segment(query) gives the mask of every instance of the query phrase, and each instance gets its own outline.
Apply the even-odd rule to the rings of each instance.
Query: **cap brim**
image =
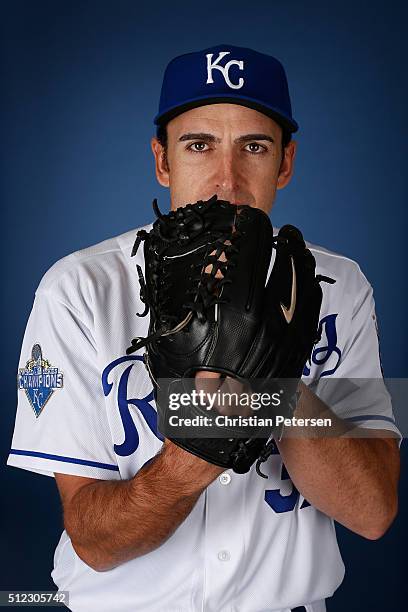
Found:
[[[213,104],[230,103],[252,108],[270,117],[282,127],[292,133],[298,131],[298,125],[296,121],[285,115],[276,108],[267,106],[259,101],[251,98],[232,96],[227,96],[223,95],[189,100],[180,105],[177,105],[166,110],[154,118],[154,125],[162,125],[167,123],[172,119],[186,111],[202,106]]]

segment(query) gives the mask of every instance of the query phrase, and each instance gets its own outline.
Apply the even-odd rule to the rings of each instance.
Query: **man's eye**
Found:
[[[266,151],[265,147],[257,143],[250,143],[244,147],[252,153],[262,153]]]
[[[194,152],[197,152],[200,153],[209,149],[204,148],[209,146],[204,142],[195,142],[188,146],[188,149]]]

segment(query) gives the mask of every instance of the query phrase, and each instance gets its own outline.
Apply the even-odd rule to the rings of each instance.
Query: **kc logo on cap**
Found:
[[[214,69],[219,70],[222,74],[227,85],[232,89],[240,89],[244,84],[244,78],[242,77],[239,78],[238,83],[234,83],[230,81],[229,72],[230,68],[234,65],[238,66],[239,70],[244,70],[244,60],[229,60],[223,67],[219,62],[225,57],[231,53],[230,51],[223,51],[219,52],[218,56],[214,62],[212,59],[214,54],[210,53],[206,54],[207,62],[207,79],[206,84],[214,84],[212,73]]]

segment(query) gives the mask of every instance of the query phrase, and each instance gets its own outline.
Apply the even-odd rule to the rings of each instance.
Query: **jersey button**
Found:
[[[225,472],[219,476],[219,482],[223,485],[228,485],[231,481],[231,475]]]
[[[227,550],[223,550],[219,552],[217,556],[220,561],[229,561],[231,557],[229,552]]]

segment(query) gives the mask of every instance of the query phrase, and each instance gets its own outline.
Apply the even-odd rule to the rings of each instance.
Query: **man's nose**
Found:
[[[223,155],[218,164],[215,178],[216,180],[216,187],[221,190],[224,195],[231,194],[239,189],[240,184],[239,167],[238,161],[232,153],[228,153]]]

